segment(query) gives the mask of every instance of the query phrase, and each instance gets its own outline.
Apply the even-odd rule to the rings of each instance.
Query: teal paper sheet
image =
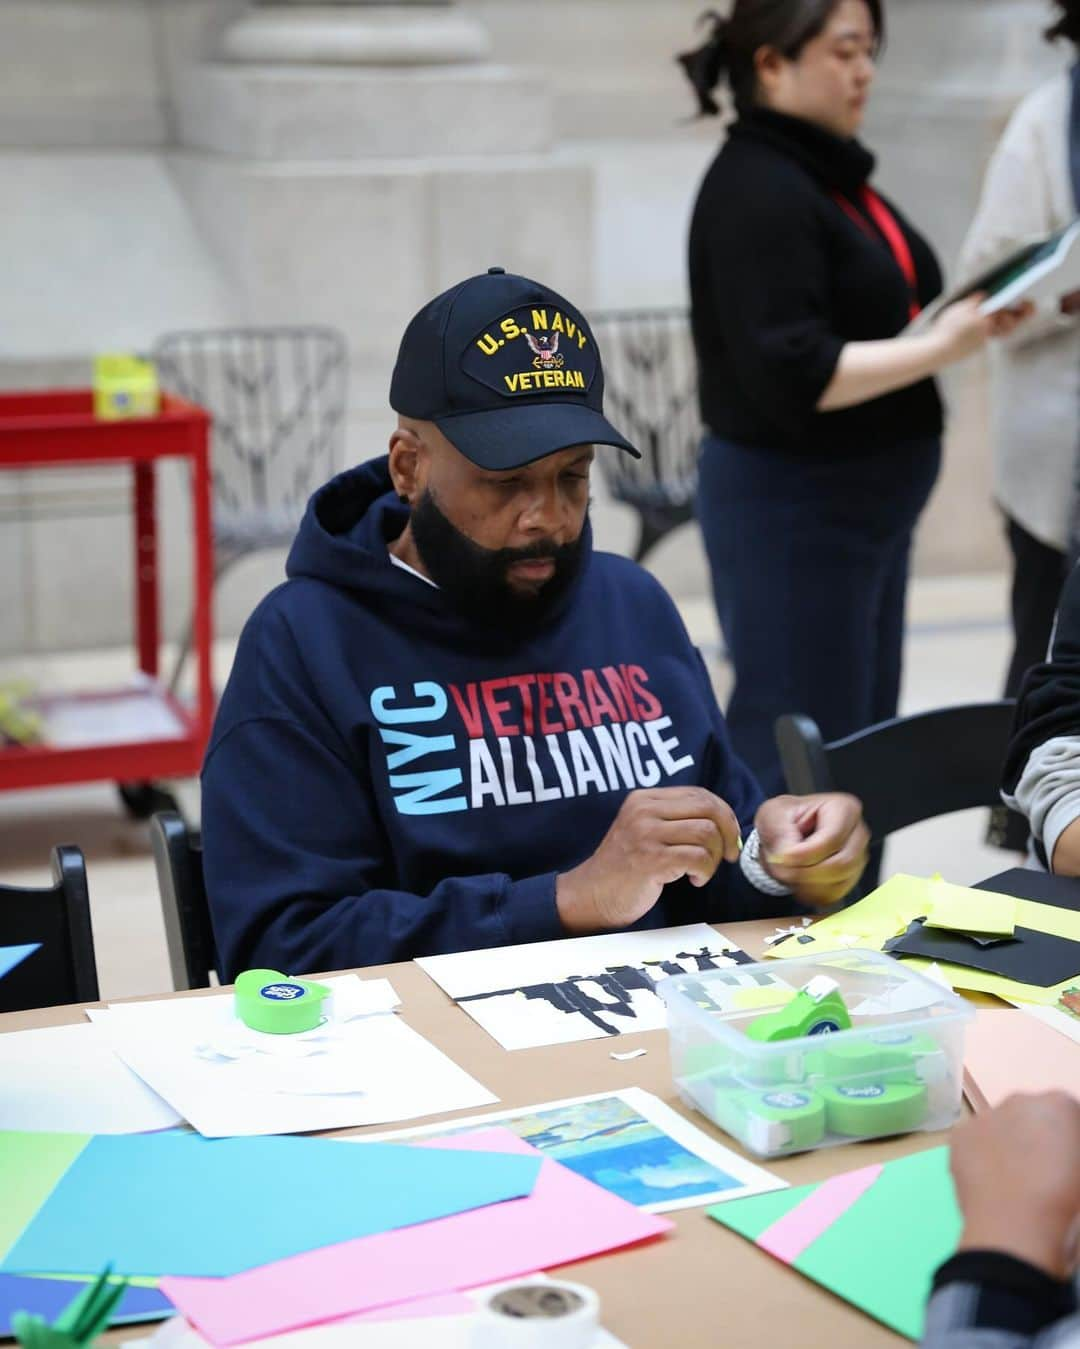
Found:
[[[195,1134],[95,1136],[79,1154],[0,1264],[8,1273],[84,1274],[111,1262],[116,1275],[226,1276],[309,1250],[531,1194],[541,1162],[540,1157],[414,1148],[403,1144],[373,1143],[362,1146],[326,1139],[280,1136],[209,1140]]]

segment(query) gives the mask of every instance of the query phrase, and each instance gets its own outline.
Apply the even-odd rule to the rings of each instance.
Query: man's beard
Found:
[[[488,627],[530,628],[552,613],[575,579],[584,557],[584,528],[574,541],[560,546],[546,539],[522,548],[488,549],[476,543],[447,519],[428,488],[411,511],[410,524],[417,550],[432,580],[463,615]],[[555,564],[552,576],[533,590],[514,589],[507,576],[513,563],[549,559]]]

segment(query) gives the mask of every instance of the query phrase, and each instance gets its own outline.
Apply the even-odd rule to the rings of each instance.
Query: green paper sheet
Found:
[[[962,1225],[948,1169],[948,1148],[940,1147],[887,1163],[876,1181],[794,1260],[793,1268],[910,1339],[919,1340],[923,1330],[926,1303],[935,1269],[954,1252]],[[754,1241],[818,1187],[813,1185],[774,1194],[730,1201],[707,1210],[710,1218]]]
[[[89,1143],[91,1135],[8,1131],[0,1133],[0,1261],[6,1256],[73,1162]]]

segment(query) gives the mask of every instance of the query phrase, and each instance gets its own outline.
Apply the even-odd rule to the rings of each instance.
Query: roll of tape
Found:
[[[488,1293],[480,1303],[474,1325],[472,1349],[589,1349],[599,1328],[599,1300],[592,1290],[580,1284],[551,1280],[533,1280],[506,1286]]]

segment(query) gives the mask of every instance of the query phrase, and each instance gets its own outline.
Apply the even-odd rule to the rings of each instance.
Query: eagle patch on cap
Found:
[[[505,398],[526,397],[548,394],[585,396],[597,372],[598,360],[592,335],[582,322],[549,305],[517,307],[485,328],[468,344],[460,364],[464,373]]]

